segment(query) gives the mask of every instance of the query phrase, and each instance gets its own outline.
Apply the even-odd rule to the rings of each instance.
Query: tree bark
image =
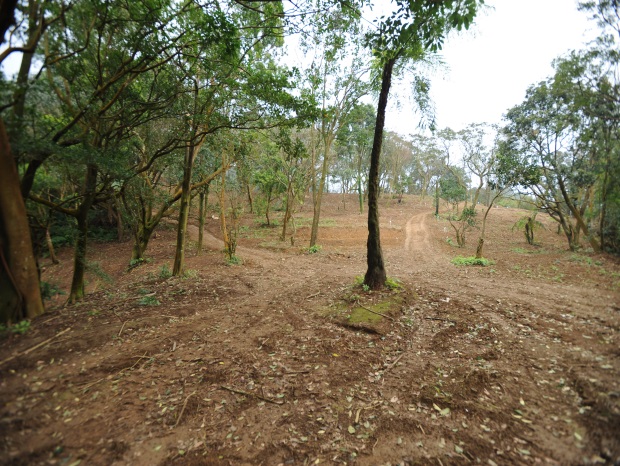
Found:
[[[70,294],[68,300],[69,304],[73,304],[83,299],[85,293],[84,284],[84,278],[86,267],[86,253],[88,229],[88,215],[95,199],[98,170],[94,164],[89,164],[86,170],[83,199],[78,209],[76,217],[78,225],[78,231],[74,251],[74,267]]]
[[[396,58],[389,58],[384,65],[382,75],[382,82],[377,111],[376,121],[369,173],[368,196],[368,220],[367,263],[368,268],[364,278],[364,284],[374,290],[383,288],[387,277],[381,248],[378,205],[379,183],[379,172],[380,158],[385,120],[385,112],[390,90],[392,73]]]
[[[43,313],[44,308],[40,293],[38,272],[34,255],[25,204],[20,191],[19,175],[13,158],[3,120],[0,117],[0,253],[1,257],[0,268],[0,321],[18,321],[24,318],[33,318]]]
[[[485,239],[485,234],[487,218],[492,206],[492,204],[488,206],[487,207],[483,218],[481,232],[479,238],[475,257],[480,260],[482,257],[483,248]]]
[[[332,136],[324,137],[324,155],[319,185],[314,200],[313,221],[311,230],[310,247],[314,246],[317,242],[321,208],[322,196],[325,189],[326,180],[329,167],[329,154],[333,140]]]
[[[184,163],[184,174],[181,191],[181,200],[180,207],[177,230],[177,237],[175,257],[172,274],[174,276],[179,276],[183,274],[184,270],[184,258],[187,229],[191,196],[191,183],[192,169],[196,146],[192,143],[187,148]]]
[[[49,227],[46,227],[45,231],[46,243],[47,245],[50,258],[53,264],[57,264],[60,262],[59,261],[55,253],[55,251],[52,239],[50,234]]]
[[[202,254],[202,250],[204,241],[204,231],[205,219],[207,211],[208,206],[208,202],[209,184],[207,186],[201,189],[199,195],[199,232],[198,239],[197,252],[199,255]]]

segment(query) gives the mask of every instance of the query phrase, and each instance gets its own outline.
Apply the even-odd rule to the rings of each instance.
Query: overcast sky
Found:
[[[500,123],[503,114],[511,107],[523,101],[527,87],[553,74],[552,60],[570,50],[583,48],[586,43],[597,35],[596,24],[588,19],[587,13],[577,11],[577,2],[573,0],[491,0],[487,3],[495,8],[478,17],[475,25],[470,30],[448,39],[441,54],[449,68],[433,77],[431,91],[436,106],[438,128],[449,127],[457,131],[470,123],[479,122]],[[401,90],[401,112],[391,111],[386,118],[386,126],[404,135],[415,132],[419,117],[415,116]]]

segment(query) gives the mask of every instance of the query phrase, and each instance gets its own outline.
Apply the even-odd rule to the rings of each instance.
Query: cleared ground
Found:
[[[370,294],[354,282],[365,270],[366,219],[355,211],[355,197],[326,196],[317,254],[308,254],[310,203],[297,213],[296,245],[278,242],[279,229],[261,226],[262,219],[246,214],[237,251],[244,265],[230,266],[224,262],[218,221],[209,219],[205,251],[187,258],[188,277],[163,279],[162,266],[172,267],[175,234],[171,223],[149,245],[149,263],[127,271],[131,244],[95,244],[91,249],[88,299],[76,306],[62,308],[60,296],[49,312],[32,323],[29,333],[0,341],[0,464],[124,465],[431,464],[552,464],[620,464],[620,264],[612,256],[570,252],[550,221],[543,219],[550,229],[537,232],[538,246],[527,246],[522,233],[510,229],[524,211],[500,208],[491,211],[484,255],[496,263],[484,268],[458,267],[449,262],[457,255],[473,255],[478,231],[471,231],[464,251],[448,244],[453,235],[449,222],[433,218],[431,200],[405,196],[402,203],[386,198],[381,201],[382,243],[389,276],[399,280],[403,289]],[[44,279],[66,289],[71,275],[71,250],[60,251],[61,265],[45,263]]]

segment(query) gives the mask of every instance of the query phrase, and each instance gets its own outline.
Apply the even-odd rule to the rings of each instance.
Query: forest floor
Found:
[[[355,198],[328,194],[323,207],[318,253],[308,254],[310,202],[297,215],[296,245],[277,241],[281,229],[262,226],[262,219],[246,214],[240,231],[238,252],[243,265],[228,265],[223,256],[218,221],[209,218],[203,254],[195,254],[196,226],[192,226],[185,278],[164,278],[174,255],[175,231],[172,223],[159,231],[147,250],[149,262],[128,271],[131,242],[94,244],[90,248],[89,294],[79,305],[63,306],[64,295],[51,300],[48,313],[34,320],[25,335],[9,335],[0,344],[0,465],[305,465],[316,464],[407,465],[620,464],[620,261],[612,256],[570,252],[549,219],[537,217],[550,227],[537,233],[537,246],[528,246],[522,233],[510,229],[525,211],[495,207],[490,213],[485,255],[496,262],[488,267],[453,266],[452,257],[473,255],[478,232],[473,229],[463,250],[446,241],[454,236],[448,221],[434,218],[430,199],[405,196],[402,203],[386,198],[381,201],[381,238],[388,276],[399,281],[402,289],[368,293],[355,279],[366,271],[366,216],[356,212]],[[43,260],[45,280],[67,290],[71,273],[71,250],[61,250],[59,266]]]

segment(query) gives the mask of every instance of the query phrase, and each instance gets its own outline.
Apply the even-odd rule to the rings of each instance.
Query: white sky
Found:
[[[595,22],[588,20],[588,13],[577,11],[577,0],[489,0],[488,4],[495,8],[477,18],[476,23],[470,30],[450,38],[445,44],[441,54],[449,69],[435,75],[431,85],[431,94],[436,106],[438,127],[459,130],[471,123],[479,122],[500,123],[503,115],[507,110],[523,101],[526,89],[532,84],[538,83],[553,74],[552,60],[572,49],[583,49],[585,44],[596,36],[598,31]],[[400,90],[402,108],[399,112],[392,110],[386,117],[386,127],[404,135],[416,132],[419,119]]]

